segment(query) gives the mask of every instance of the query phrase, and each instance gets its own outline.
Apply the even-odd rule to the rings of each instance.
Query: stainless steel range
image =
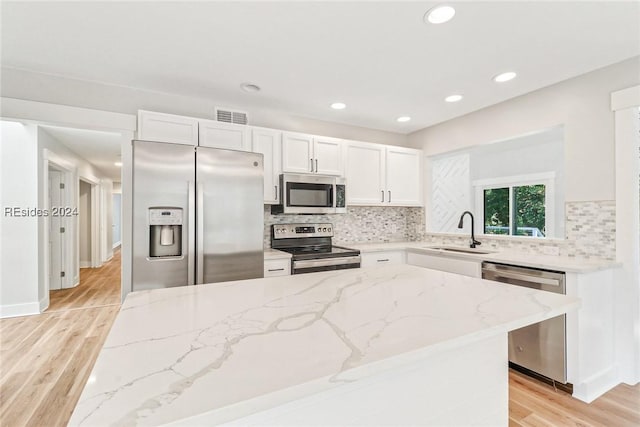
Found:
[[[332,245],[333,225],[329,223],[307,223],[305,224],[282,224],[272,225],[271,242],[272,248],[292,253],[292,274],[309,273],[313,272],[354,268],[360,267],[361,258],[359,250]]]

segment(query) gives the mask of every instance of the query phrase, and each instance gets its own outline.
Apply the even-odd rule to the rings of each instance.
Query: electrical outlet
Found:
[[[542,253],[546,255],[554,256],[558,256],[560,252],[559,249],[559,247],[555,246],[543,246],[542,249]]]

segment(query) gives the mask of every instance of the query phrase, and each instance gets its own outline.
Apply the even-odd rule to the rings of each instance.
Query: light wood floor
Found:
[[[50,308],[42,314],[0,320],[0,425],[4,427],[23,426],[62,426],[66,425],[78,400],[101,348],[120,308],[120,252],[116,251],[112,259],[101,268],[93,269],[81,269],[81,282],[76,288],[50,292]]]
[[[559,426],[604,427],[635,427],[640,426],[640,384],[633,386],[621,384],[616,387],[590,404],[585,403],[573,398],[565,392],[557,391],[551,386],[540,382],[518,372],[511,370],[510,375],[509,396],[509,426],[544,426],[555,427]]]
[[[46,312],[50,312],[87,307],[95,307],[120,303],[121,295],[121,252],[119,247],[114,253],[113,258],[109,261],[99,268],[84,268],[80,269],[80,284],[73,288],[60,290],[50,291],[50,303]]]
[[[65,426],[68,421],[119,309],[120,261],[119,254],[102,268],[84,272],[85,277],[77,289],[61,291],[61,295],[52,295],[50,310],[40,315],[0,320],[0,426]],[[510,426],[552,426],[613,427],[640,426],[640,385],[633,386],[620,385],[589,405],[572,398],[567,394],[511,370],[509,389],[510,395],[509,406]]]

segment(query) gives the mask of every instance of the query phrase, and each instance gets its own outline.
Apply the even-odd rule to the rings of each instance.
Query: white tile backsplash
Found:
[[[271,225],[281,223],[302,223],[325,222],[332,223],[335,231],[334,244],[361,243],[372,243],[406,241],[424,241],[430,244],[464,246],[468,245],[469,235],[463,234],[425,233],[425,217],[423,208],[397,207],[349,207],[346,214],[318,215],[271,215],[269,206],[265,205],[264,245],[270,247]],[[565,256],[592,259],[615,260],[615,201],[589,201],[565,203],[566,239],[544,239],[520,237],[492,236],[483,236],[477,237],[482,243],[482,248],[504,251],[512,250],[522,253]]]
[[[265,205],[264,219],[265,217],[264,240],[265,247],[270,247],[271,225],[283,223],[312,223],[319,222],[332,223],[334,228],[334,235],[333,242],[337,244],[356,243],[372,243],[406,241],[414,241],[421,240],[424,234],[424,216],[422,208],[397,207],[349,207],[346,214],[316,215],[298,215],[284,214],[272,215],[269,206]]]

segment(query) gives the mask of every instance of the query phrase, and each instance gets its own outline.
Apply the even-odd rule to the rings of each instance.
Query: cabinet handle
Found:
[[[284,271],[284,268],[278,268],[276,269],[268,269],[268,273],[269,272]]]
[[[310,172],[311,172],[315,171],[313,169],[313,160],[311,157],[310,162],[311,166],[310,167]]]
[[[388,200],[389,198],[388,202],[391,203],[391,192],[392,191],[388,190]]]
[[[278,200],[278,186],[276,185],[274,186],[275,190],[275,200]]]
[[[381,194],[382,198],[381,202],[384,202],[384,190],[381,190]]]
[[[317,174],[318,170],[318,161],[319,160],[315,159],[315,171]]]
[[[388,259],[378,259],[377,262],[387,262],[390,260]]]

